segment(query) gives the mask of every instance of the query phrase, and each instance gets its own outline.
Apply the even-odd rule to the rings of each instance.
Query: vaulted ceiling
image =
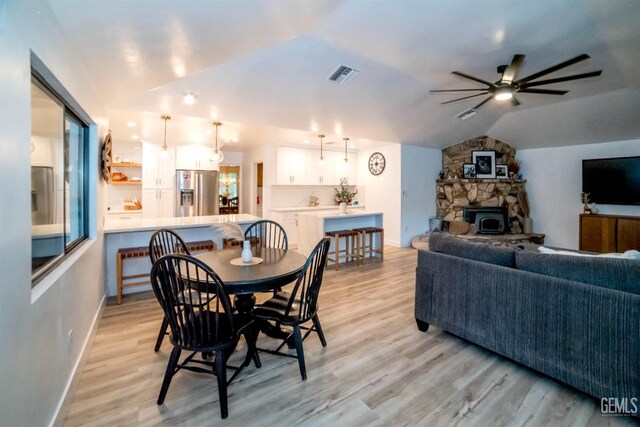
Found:
[[[131,1],[117,0],[49,0],[51,8],[88,67],[104,97],[105,106],[114,111],[114,126],[124,123],[126,111],[175,114],[194,118],[205,125],[212,119],[236,123],[241,131],[239,148],[271,140],[268,129],[291,130],[291,138],[312,137],[319,132],[361,140],[387,141],[440,148],[485,133],[520,148],[566,145],[640,138],[640,7],[637,0],[542,0],[527,2],[499,0],[317,0],[182,0]],[[520,94],[520,107],[491,101],[466,121],[454,116],[478,103],[478,98],[442,105],[456,95],[432,93],[428,90],[479,86],[450,73],[455,69],[493,82],[499,79],[496,66],[509,63],[516,52],[527,55],[521,75],[528,75],[586,52],[592,58],[548,76],[558,77],[602,69],[601,77],[555,84],[549,88],[570,90],[565,96]],[[346,65],[361,71],[349,84],[338,84],[327,79],[339,65]],[[198,99],[194,105],[182,104],[182,93],[193,92]],[[286,131],[274,132],[279,140],[287,140]]]

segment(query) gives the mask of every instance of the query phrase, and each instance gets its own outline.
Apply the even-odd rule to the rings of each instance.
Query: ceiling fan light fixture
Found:
[[[497,89],[494,94],[494,98],[499,101],[503,101],[511,99],[513,96],[513,91],[508,87],[504,87]]]

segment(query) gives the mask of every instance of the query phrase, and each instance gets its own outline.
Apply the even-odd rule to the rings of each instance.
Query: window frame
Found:
[[[94,123],[86,113],[36,55],[31,52],[31,73],[30,84],[35,85],[55,102],[62,107],[63,150],[61,154],[65,159],[65,138],[67,138],[65,130],[65,121],[69,120],[82,128],[82,159],[79,163],[83,170],[81,183],[83,187],[82,196],[82,203],[83,213],[82,220],[83,232],[81,236],[69,243],[71,222],[69,225],[69,231],[66,227],[67,213],[67,191],[70,185],[63,179],[63,240],[63,252],[48,261],[31,274],[31,285],[32,289],[73,254],[80,246],[90,238],[90,193],[89,189],[90,181],[90,126]],[[63,168],[68,165],[63,164]]]

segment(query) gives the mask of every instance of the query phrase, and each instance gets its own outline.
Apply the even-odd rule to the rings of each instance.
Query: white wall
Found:
[[[640,156],[640,139],[632,140],[553,148],[529,149],[518,150],[517,156],[522,165],[522,173],[527,182],[527,188],[535,232],[545,233],[545,245],[577,249],[579,241],[579,217],[583,206],[579,199],[582,183],[582,159],[633,156]],[[640,216],[640,206],[597,205],[598,213]]]
[[[335,200],[335,189],[339,185],[311,185],[299,186],[277,185],[272,187],[272,208],[293,207],[309,207],[310,196],[318,197],[320,206],[334,206],[338,210],[338,204]],[[358,193],[352,201],[356,202],[360,205],[364,205],[364,201],[366,197],[366,188],[361,185],[353,185],[348,187],[352,190],[357,189]]]
[[[401,144],[389,144],[369,149],[362,149],[358,151],[358,187],[365,187],[366,191],[364,201],[359,200],[364,203],[368,212],[383,212],[383,218],[385,233],[385,243],[394,246],[401,246],[401,187],[402,177]],[[385,158],[385,170],[379,175],[375,176],[369,172],[368,165],[369,158],[373,152],[381,152]]]
[[[423,233],[429,229],[429,218],[436,216],[436,187],[435,182],[442,167],[442,155],[441,150],[407,145],[401,145],[402,170],[401,179],[402,184],[401,215],[401,247],[409,246],[413,237]]]
[[[0,409],[0,425],[44,426],[50,424],[56,412],[104,297],[104,267],[101,226],[96,230],[96,204],[100,212],[104,211],[105,188],[95,180],[98,173],[96,131],[93,137],[90,190],[92,230],[95,241],[80,248],[77,261],[66,268],[58,268],[60,275],[56,280],[44,280],[31,291],[30,158],[30,50],[34,51],[85,110],[97,121],[103,112],[98,94],[83,63],[70,48],[70,43],[57,23],[47,3],[41,0],[5,0],[0,3],[0,109],[2,117],[0,121],[0,232],[2,243],[0,247],[0,270],[2,274],[0,289]]]

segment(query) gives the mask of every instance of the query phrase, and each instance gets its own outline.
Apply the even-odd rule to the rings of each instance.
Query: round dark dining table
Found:
[[[261,247],[252,247],[253,257],[263,258],[263,262],[252,265],[231,265],[231,260],[241,257],[241,248],[231,248],[218,251],[205,252],[194,256],[210,267],[222,280],[228,293],[235,294],[235,305],[240,313],[248,313],[252,310],[255,303],[254,292],[269,292],[286,285],[296,280],[304,265],[307,258],[303,255],[296,251]]]

